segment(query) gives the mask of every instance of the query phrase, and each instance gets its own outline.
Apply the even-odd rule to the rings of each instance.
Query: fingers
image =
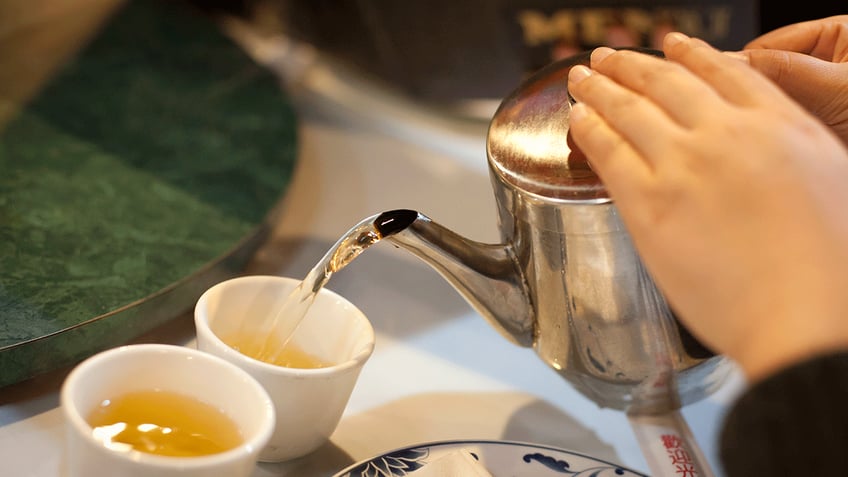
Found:
[[[744,49],[765,49],[782,50],[806,54],[825,60],[838,62],[843,61],[848,61],[848,52],[841,48],[841,59],[837,54],[840,41],[844,42],[848,27],[848,15],[840,15],[821,19],[797,23],[779,28],[760,36],[747,44]]]
[[[593,73],[590,69],[584,66],[575,66],[569,73],[568,89],[578,102],[585,101],[604,124],[605,138],[613,143],[625,141],[636,155],[645,158],[656,158],[662,155],[664,143],[651,134],[645,134],[645,125],[649,123],[654,130],[672,131],[678,128],[674,120],[652,101],[631,89],[618,83],[606,75]],[[637,60],[647,56],[627,51]],[[616,135],[615,139],[608,139],[611,134]],[[588,156],[593,156],[584,149]],[[664,60],[656,60],[662,64]]]
[[[691,156],[693,140],[702,140],[702,146],[710,146],[709,137],[728,128],[740,118],[762,118],[785,112],[796,114],[800,109],[776,85],[745,62],[716,50],[700,40],[689,38],[681,34],[669,34],[664,45],[667,60],[629,50],[595,49],[591,59],[592,70],[584,66],[575,66],[569,71],[568,90],[578,102],[572,113],[571,125],[573,138],[611,191],[620,196],[635,191],[635,187],[650,186],[650,182],[657,174],[682,168],[679,158]]]
[[[626,50],[617,51],[607,48],[600,48],[593,51],[591,66],[597,71],[637,94],[646,97],[674,121],[684,127],[690,127],[697,123],[702,111],[711,103],[719,102],[720,98],[710,86],[701,81],[693,81],[692,74],[678,64],[653,56]]]
[[[745,45],[745,49],[756,48],[775,49],[799,52],[809,54],[815,47],[823,25],[821,24],[820,21],[810,21],[797,23],[779,28],[764,34],[758,37]]]
[[[777,50],[755,49],[742,52],[747,58],[748,63],[767,77],[790,96],[815,114],[822,116],[827,112],[828,106],[834,103],[837,98],[824,92],[837,92],[844,89],[845,77],[848,72],[848,64],[830,63],[805,54]],[[838,105],[844,109],[845,105]]]
[[[637,151],[600,117],[594,109],[582,103],[576,103],[572,108],[570,116],[570,129],[573,139],[590,160],[593,168],[603,180],[614,199],[630,202],[630,198],[639,193],[639,188],[648,182],[651,176],[650,165]]]
[[[671,33],[665,37],[663,48],[668,59],[682,65],[687,71],[696,76],[710,89],[720,96],[728,103],[739,106],[771,105],[776,94],[780,95],[780,90],[775,84],[758,74],[755,74],[749,66],[729,55],[719,52],[701,40],[690,38],[680,33]],[[698,101],[703,108],[704,101]]]
[[[817,59],[809,55],[781,50],[759,49],[737,52],[746,57],[746,62],[766,76],[786,91],[799,91],[804,89],[806,85],[818,78],[831,77],[835,84],[843,84],[844,80],[839,72],[840,65]],[[820,95],[821,90],[817,90]]]

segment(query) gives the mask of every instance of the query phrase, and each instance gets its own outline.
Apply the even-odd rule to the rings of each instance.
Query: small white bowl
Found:
[[[102,475],[136,477],[155,475],[159,477],[247,477],[253,472],[260,450],[266,445],[274,429],[275,416],[272,401],[262,386],[243,370],[217,357],[187,347],[159,344],[139,344],[114,348],[92,356],[73,369],[62,385],[60,399],[66,423],[66,441],[63,465],[67,477]],[[176,457],[156,455],[134,450],[118,451],[107,447],[92,435],[92,428],[84,418],[104,400],[130,392],[154,390],[173,392],[199,400],[220,410],[236,423],[242,434],[243,442],[237,447],[220,453],[193,457]]]
[[[201,296],[194,310],[198,348],[227,360],[248,372],[265,387],[274,403],[277,418],[274,433],[258,460],[268,462],[280,462],[303,456],[315,450],[326,442],[337,427],[362,368],[373,352],[375,341],[374,331],[367,317],[346,299],[326,288],[320,290],[304,319],[290,341],[322,361],[335,364],[327,367],[310,369],[287,368],[258,361],[237,351],[220,339],[238,328],[246,317],[264,316],[277,310],[301,281],[292,278],[259,275],[235,278],[215,285]]]

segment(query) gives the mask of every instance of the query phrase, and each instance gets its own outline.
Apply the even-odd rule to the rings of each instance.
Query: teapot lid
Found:
[[[567,89],[567,79],[570,69],[577,65],[589,65],[591,51],[587,51],[551,63],[523,81],[518,88],[503,100],[490,122],[486,143],[488,159],[493,170],[504,181],[526,192],[547,198],[580,201],[608,202],[609,196],[600,179],[591,168],[585,156],[573,142],[569,133],[569,119],[571,106],[574,102]],[[626,48],[661,56],[661,51],[642,48]]]
[[[589,52],[551,63],[523,81],[518,88],[503,100],[490,123],[487,136],[487,152],[490,164],[495,172],[505,181],[525,191],[549,198],[581,200],[608,198],[606,190],[580,150],[574,146],[569,133],[569,119],[573,98],[568,94],[567,83],[568,73],[573,66],[580,64],[589,65]]]

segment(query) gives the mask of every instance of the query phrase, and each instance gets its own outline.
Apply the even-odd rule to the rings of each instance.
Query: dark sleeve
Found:
[[[798,475],[823,476],[848,475],[848,353],[840,353],[816,358],[790,367],[758,383],[744,393],[731,409],[726,417],[720,440],[720,457],[727,477]]]

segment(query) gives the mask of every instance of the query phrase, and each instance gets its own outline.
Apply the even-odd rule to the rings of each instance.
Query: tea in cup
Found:
[[[63,383],[60,400],[66,423],[66,443],[63,463],[67,477],[99,475],[134,476],[154,475],[167,477],[234,476],[249,476],[255,467],[259,450],[269,441],[275,421],[273,405],[265,389],[243,370],[217,357],[186,347],[157,344],[140,344],[114,348],[92,356],[74,368]]]
[[[373,329],[366,316],[346,299],[326,288],[320,289],[304,317],[281,353],[276,353],[274,362],[261,361],[250,347],[258,340],[250,334],[258,332],[242,326],[248,318],[266,316],[276,313],[301,281],[287,277],[257,275],[234,278],[214,285],[201,296],[195,307],[195,320],[198,349],[222,358],[244,369],[266,388],[275,406],[276,427],[270,440],[259,456],[259,461],[280,462],[300,457],[315,450],[327,441],[337,426],[364,365],[373,352],[375,337]]]

